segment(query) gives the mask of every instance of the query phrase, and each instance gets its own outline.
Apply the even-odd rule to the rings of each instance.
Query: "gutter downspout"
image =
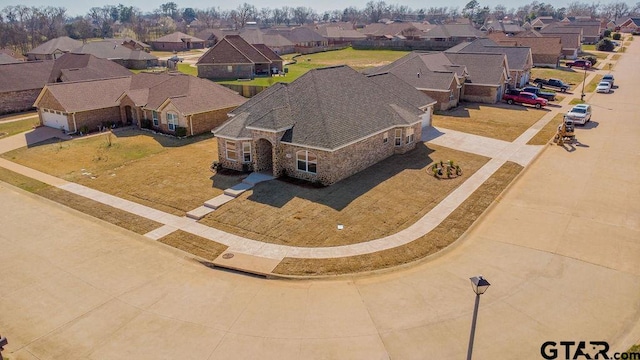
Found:
[[[188,118],[190,127],[191,135],[192,136],[194,135],[193,130],[193,128],[192,115],[189,115]]]
[[[72,132],[66,133],[69,134],[74,134],[78,132],[77,127],[76,120],[76,116],[75,118],[76,113],[75,112],[73,113],[72,114],[74,129],[74,131]]]

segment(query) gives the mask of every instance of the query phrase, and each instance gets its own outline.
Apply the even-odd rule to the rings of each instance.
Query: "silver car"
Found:
[[[573,120],[574,124],[579,124],[583,125],[591,120],[591,106],[588,104],[577,104],[565,115],[567,119]]]

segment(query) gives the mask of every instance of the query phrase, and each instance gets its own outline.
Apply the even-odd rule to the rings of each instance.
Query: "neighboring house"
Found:
[[[529,26],[530,26],[532,30],[534,30],[538,31],[551,24],[558,22],[559,21],[551,16],[540,16],[530,21]]]
[[[385,73],[390,73],[411,85],[416,89],[436,100],[436,109],[441,110],[447,110],[458,105],[461,98],[463,84],[468,74],[466,68],[462,65],[452,63],[443,52],[431,53],[414,51],[395,61],[390,64],[378,68],[366,70],[366,73],[370,75]]]
[[[558,23],[557,24],[553,24],[546,27],[540,30],[540,34],[547,36],[552,35],[569,34],[573,34],[578,35],[578,44],[582,44],[584,42],[583,37],[583,29],[580,27],[576,27],[568,26]]]
[[[0,78],[4,80],[0,82],[0,113],[10,113],[31,110],[36,99],[44,86],[48,83],[95,79],[101,79],[126,76],[132,75],[129,70],[109,60],[96,58],[91,55],[81,55],[68,53],[55,60],[35,61],[29,61],[12,64],[0,65]]]
[[[392,22],[390,23],[376,23],[368,24],[361,32],[370,40],[403,40],[407,39],[412,40],[418,40],[424,33],[411,23],[397,22]]]
[[[158,58],[148,53],[135,43],[125,42],[121,39],[106,40],[89,42],[84,44],[80,47],[73,50],[72,53],[81,54],[91,54],[99,58],[107,59],[117,63],[129,69],[141,70],[156,66],[158,66]],[[139,48],[137,49],[132,49],[131,46]]]
[[[221,126],[212,131],[217,138],[219,161],[224,168],[265,172],[278,176],[284,175],[326,185],[332,184],[359,172],[376,163],[395,154],[401,154],[414,149],[422,134],[421,117],[424,112],[402,94],[391,91],[392,86],[381,85],[382,79],[375,81],[346,66],[339,66],[312,70],[288,84],[277,83],[257,95],[230,113],[230,119]],[[422,95],[409,87],[399,87],[412,92],[411,98]],[[428,107],[434,100],[424,97],[421,105]],[[387,77],[388,82],[397,81],[396,77]]]
[[[528,47],[504,46],[499,45],[490,39],[485,38],[475,40],[471,42],[465,42],[446,50],[446,53],[493,53],[506,55],[508,63],[508,79],[511,86],[518,87],[523,87],[528,83],[531,75],[531,70],[533,66],[532,50]],[[471,75],[479,75],[472,73],[467,65],[467,69]]]
[[[205,44],[204,40],[186,34],[181,32],[174,32],[174,33],[161,37],[151,42],[152,48],[157,51],[187,51],[193,49],[203,49]]]
[[[560,37],[523,37],[505,36],[505,34],[495,32],[488,35],[488,38],[503,46],[519,46],[530,47],[534,67],[543,67],[554,68],[558,66],[562,53],[562,45]]]
[[[294,43],[278,33],[265,33],[254,25],[249,25],[241,30],[240,29],[239,35],[247,42],[252,45],[259,44],[263,44],[269,47],[274,52],[277,54],[289,54],[295,52]]]
[[[502,96],[509,83],[509,73],[508,56],[503,53],[464,53],[445,53],[447,57],[452,63],[465,66],[468,73],[463,84],[462,93],[462,100],[472,102],[476,102],[494,104],[502,100]]]
[[[490,33],[496,32],[511,35],[515,35],[526,30],[519,25],[514,23],[501,21],[493,21],[489,22],[482,27],[481,30],[486,31]]]
[[[185,128],[185,134],[189,136],[207,132],[223,123],[228,118],[226,114],[247,100],[243,97],[224,87],[209,81],[182,74],[150,73],[141,73],[120,78],[52,84],[45,86],[35,102],[41,122],[45,126],[64,129],[70,132],[84,132],[96,130],[100,127],[111,124],[131,124],[165,133],[175,134],[178,128]]]
[[[221,40],[224,36],[229,35],[237,35],[238,33],[237,31],[228,29],[217,29],[207,28],[209,29],[204,29],[196,33],[196,37],[205,40],[205,47],[211,47]]]
[[[258,46],[262,51],[250,44],[238,35],[227,35],[203,55],[200,58],[196,64],[198,71],[198,77],[214,80],[224,80],[244,78],[252,78],[257,75],[266,76],[283,71],[282,66],[283,61],[276,53],[270,52],[263,47]]]
[[[362,40],[366,40],[366,35],[354,29],[352,23],[329,23],[316,26],[314,30],[327,39],[329,45],[346,45],[350,44],[354,41]]]
[[[640,32],[640,18],[629,18],[621,23],[619,26],[620,30],[618,31],[625,33],[630,33],[635,34],[639,32]]]
[[[560,26],[565,30],[570,29],[577,28],[581,29],[581,36],[583,44],[596,44],[602,38],[604,29],[601,26],[600,22],[596,21],[578,21]],[[543,30],[542,33],[548,33]]]
[[[329,44],[328,40],[318,33],[310,28],[306,27],[295,27],[297,28],[277,29],[271,30],[269,33],[273,32],[282,35],[294,44],[295,50],[297,53],[301,49],[314,49],[327,47]]]
[[[38,46],[30,51],[26,54],[29,61],[40,60],[54,60],[78,47],[82,46],[83,42],[71,38],[66,36],[54,38]]]
[[[479,31],[469,24],[445,24],[437,26],[425,33],[422,37],[423,39],[435,41],[442,41],[457,42],[472,41],[478,38],[481,38],[485,36],[483,32]]]
[[[0,48],[0,54],[3,54],[11,57],[19,61],[26,61],[26,57],[25,57],[21,54],[13,50],[6,48]]]
[[[539,32],[533,30],[529,30],[514,37],[515,38],[527,37],[550,38],[559,38],[562,46],[561,54],[563,58],[568,59],[576,59],[581,49],[580,39],[580,35],[576,33],[555,33],[543,34]]]

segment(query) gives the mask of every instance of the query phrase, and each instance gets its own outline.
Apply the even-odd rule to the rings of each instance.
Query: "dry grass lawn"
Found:
[[[441,250],[457,240],[489,206],[515,178],[523,168],[518,164],[507,162],[499,169],[466,200],[456,210],[431,232],[407,245],[371,254],[350,257],[326,259],[310,259],[286,258],[274,269],[274,273],[295,276],[309,276],[345,274],[369,271],[392,267],[416,261]]]
[[[206,260],[213,261],[228,248],[227,246],[207,239],[181,230],[178,230],[170,234],[159,239],[158,241],[186,252],[193,254]]]
[[[563,113],[559,113],[548,123],[531,139],[529,141],[526,145],[545,145],[553,138],[557,131],[557,127],[561,124],[564,114]]]
[[[433,126],[464,132],[511,142],[546,114],[547,110],[519,105],[490,105],[470,103],[466,103],[451,110],[434,114],[432,122]]]
[[[576,85],[582,82],[584,77],[584,72],[579,69],[575,69],[561,68],[557,69],[543,68],[533,68],[531,71],[531,79],[540,78],[552,78],[559,79],[571,86],[570,87],[569,91],[575,91]]]
[[[34,125],[38,125],[38,121],[37,116],[34,118],[32,118],[21,120],[16,121],[0,122],[0,138],[6,137],[25,132],[33,129]]]
[[[38,195],[79,211],[83,213],[140,234],[144,234],[161,226],[162,224],[92,200],[83,197],[24,176],[0,167],[0,180]]]
[[[419,143],[416,149],[406,154],[393,156],[355,175],[328,187],[314,188],[307,184],[294,184],[280,180],[276,180],[258,184],[254,188],[201,219],[201,223],[224,231],[260,241],[279,244],[312,247],[333,246],[363,242],[393,234],[412,224],[434,207],[453,190],[487,162],[489,158],[441,147]],[[430,164],[442,160],[452,160],[461,166],[464,172],[460,178],[443,180],[436,179],[430,170]],[[344,230],[337,230],[337,224],[343,224]]]
[[[135,130],[124,130],[111,135],[111,143],[109,147],[107,134],[64,142],[56,142],[29,148],[22,148],[2,155],[4,158],[52,175],[179,216],[183,216],[187,212],[202,205],[204,201],[221,194],[223,190],[241,181],[237,176],[217,175],[213,178],[208,166],[217,158],[216,140],[209,135],[186,139],[177,139]]]

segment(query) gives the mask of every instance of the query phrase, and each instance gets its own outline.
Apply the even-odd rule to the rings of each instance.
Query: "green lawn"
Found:
[[[552,78],[559,79],[566,83],[570,85],[572,89],[578,84],[582,82],[584,77],[584,72],[579,69],[575,69],[561,68],[557,69],[539,68],[535,68],[531,70],[531,79],[540,78]]]
[[[288,69],[288,73],[284,77],[264,78],[259,78],[249,81],[221,81],[220,83],[249,85],[260,86],[269,86],[275,83],[280,82],[287,83],[291,82],[310,70],[315,68],[340,65],[348,65],[357,70],[386,65],[406,55],[409,52],[403,51],[381,50],[355,50],[351,48],[347,48],[341,50],[329,51],[300,56],[296,58],[298,63],[284,66]],[[282,57],[286,61],[290,61],[295,54],[289,54]]]
[[[177,64],[177,69],[178,71],[188,75],[197,76],[197,69],[195,66],[191,66],[191,64],[190,64],[181,63]]]
[[[37,115],[35,117],[23,120],[0,123],[0,138],[17,134],[33,129],[34,125],[37,125],[39,122]]]

